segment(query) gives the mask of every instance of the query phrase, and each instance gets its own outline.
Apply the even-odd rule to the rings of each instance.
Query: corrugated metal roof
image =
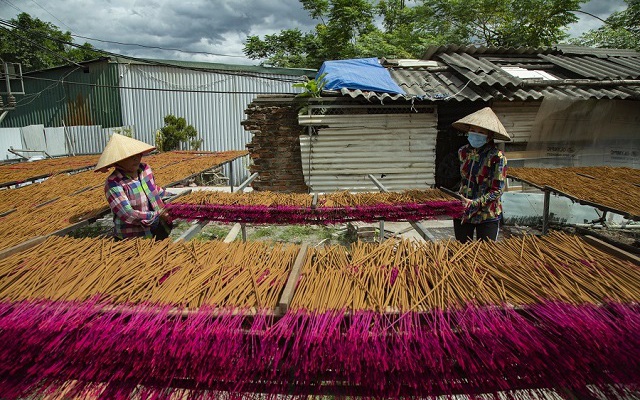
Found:
[[[305,76],[315,77],[317,70],[313,69],[293,68],[286,68],[268,67],[253,65],[248,65],[204,62],[186,61],[178,60],[150,59],[146,60],[115,57],[111,61],[119,64],[144,65],[154,65],[159,66],[184,68],[200,70],[223,71],[242,73],[244,72],[248,73],[271,74],[294,76],[298,77]]]
[[[117,57],[101,57],[96,59],[84,61],[70,65],[63,65],[25,73],[24,75],[73,68],[78,65],[89,66],[96,63],[109,62],[117,64],[144,65],[151,65],[181,68],[199,70],[242,72],[264,74],[270,74],[287,75],[300,77],[303,76],[314,77],[317,71],[314,69],[292,68],[267,67],[256,65],[249,65],[218,63],[157,59],[143,59],[132,57]]]
[[[418,99],[435,102],[444,101],[525,101],[540,100],[546,97],[558,97],[578,99],[607,99],[640,100],[640,53],[628,50],[594,49],[571,46],[560,46],[548,49],[459,46],[442,46],[429,48],[425,57],[438,61],[440,66],[432,68],[426,67],[402,68],[391,59],[387,67],[392,77],[407,94],[403,96],[344,89],[340,92],[353,98],[364,97],[370,101],[375,100]],[[530,69],[540,69],[559,79],[548,83],[518,78],[506,72],[502,67],[515,65]]]
[[[554,47],[562,53],[568,55],[592,55],[597,56],[602,58],[631,56],[632,57],[638,57],[638,53],[636,51],[629,49],[622,49],[600,48],[587,47],[574,45],[563,44],[559,44]]]
[[[445,46],[432,46],[427,49],[423,58],[426,59],[431,59],[433,55],[445,53],[487,54],[519,55],[536,54],[546,54],[556,52],[558,51],[553,48],[541,48],[519,47],[505,47],[483,46],[475,46],[471,45],[467,46],[453,45],[447,45]]]
[[[610,61],[614,59],[605,59],[589,56],[577,57],[546,55],[539,55],[539,57],[556,65],[577,74],[581,77],[598,80],[613,79],[637,79],[640,75],[640,68],[626,67]]]

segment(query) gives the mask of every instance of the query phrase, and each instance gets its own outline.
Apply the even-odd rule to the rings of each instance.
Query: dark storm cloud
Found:
[[[143,45],[236,56],[226,57],[210,55],[196,55],[187,53],[105,43],[76,37],[76,43],[89,42],[98,48],[117,53],[146,58],[158,58],[237,63],[258,63],[243,57],[242,49],[248,35],[259,35],[274,34],[284,29],[297,28],[305,32],[311,31],[318,21],[312,21],[298,0],[35,0],[0,0],[0,17],[4,19],[14,18],[22,10],[40,19],[54,24],[64,31],[69,30],[75,34],[98,39],[126,43],[135,43]],[[604,19],[613,12],[627,8],[624,0],[592,0],[582,5],[582,10]],[[601,27],[602,21],[578,12],[579,22],[568,27],[568,33],[575,37],[588,30]]]
[[[227,0],[45,0],[32,1],[0,0],[0,17],[7,19],[14,18],[21,10],[33,16],[52,23],[64,31],[69,30],[75,34],[98,39],[126,43],[133,43],[168,48],[241,56],[247,35],[263,35],[276,33],[283,29],[296,28],[306,31],[312,30],[316,22],[310,19],[298,0],[253,0],[249,1]],[[77,37],[76,42],[81,43],[88,41],[97,47],[108,51],[143,57],[174,58],[198,60],[251,63],[257,62],[236,57],[226,58],[158,50],[98,42]]]

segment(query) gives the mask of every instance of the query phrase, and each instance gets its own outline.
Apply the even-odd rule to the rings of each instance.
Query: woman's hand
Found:
[[[171,225],[173,221],[166,208],[162,208],[159,213],[159,218],[166,223],[166,224]]]

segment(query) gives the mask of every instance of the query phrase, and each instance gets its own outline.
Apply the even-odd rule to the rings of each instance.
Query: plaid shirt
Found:
[[[121,238],[138,237],[143,236],[148,238],[152,237],[151,230],[156,227],[159,222],[159,210],[165,206],[161,196],[165,193],[164,189],[156,185],[151,168],[147,164],[141,163],[137,172],[139,179],[133,179],[125,174],[118,168],[107,178],[105,186],[105,193],[110,207],[114,214],[114,236]]]
[[[507,160],[503,153],[491,142],[477,149],[469,145],[462,146],[458,152],[459,159],[461,163],[460,170],[462,179],[460,193],[465,197],[472,200],[462,219],[463,222],[478,223],[498,220],[502,213],[501,196],[506,182]]]

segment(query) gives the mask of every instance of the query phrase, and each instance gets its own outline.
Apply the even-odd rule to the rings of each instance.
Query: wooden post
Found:
[[[550,206],[550,191],[548,188],[544,188],[544,194],[543,213],[543,217],[542,234],[545,235],[548,233]]]
[[[243,182],[236,190],[236,192],[243,192],[243,191],[254,179],[258,177],[258,172],[254,173]],[[243,242],[246,242],[247,237],[246,230],[246,225],[245,223],[241,223],[239,224]],[[233,188],[232,191],[233,193]],[[235,230],[235,225],[234,228]]]
[[[259,174],[257,173],[258,172],[254,173],[250,176],[241,184],[236,188],[235,192],[242,192],[251,182],[257,178]],[[234,192],[233,188],[232,191],[233,192]]]
[[[241,225],[240,223],[236,223],[232,228],[225,238],[223,242],[225,243],[229,243],[233,242],[236,238],[241,229]]]
[[[631,262],[637,265],[640,265],[640,257],[626,251],[606,242],[595,237],[590,235],[586,235],[582,237],[586,242],[595,247],[608,253],[613,255],[618,258]]]
[[[433,235],[429,233],[427,229],[418,222],[409,221],[410,225],[415,229],[424,240],[434,242],[437,240]],[[381,192],[389,192],[372,174],[368,174],[369,179],[372,180],[375,185],[379,188]]]
[[[305,242],[301,247],[296,258],[284,289],[279,301],[277,311],[280,315],[284,315],[287,311],[294,294],[301,271],[301,269],[305,260],[309,245]]]
[[[196,223],[180,235],[174,242],[175,243],[182,241],[187,241],[191,239],[197,235],[209,222],[210,221],[197,221]]]
[[[233,159],[230,163],[229,161],[229,175],[230,191],[233,192],[234,179],[233,172],[233,161],[234,161]]]
[[[1,260],[10,256],[38,245],[46,240],[48,236],[39,236],[34,238],[33,238],[14,246],[1,251],[0,252],[0,260]]]

